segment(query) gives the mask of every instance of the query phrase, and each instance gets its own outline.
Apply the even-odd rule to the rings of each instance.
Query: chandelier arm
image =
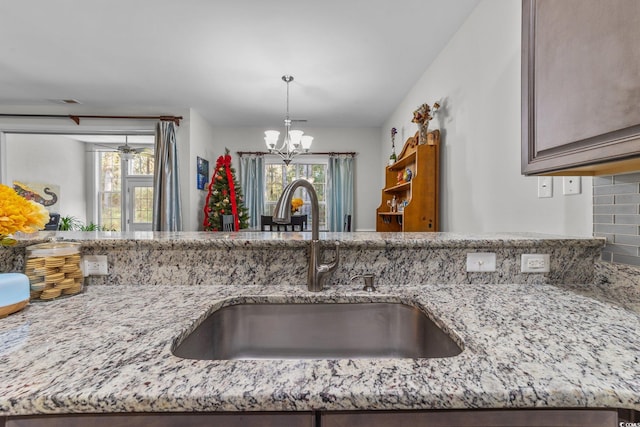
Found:
[[[284,149],[288,147],[288,145],[286,139],[287,138],[283,139],[282,143],[279,147],[275,147],[272,151],[275,153],[280,154]]]

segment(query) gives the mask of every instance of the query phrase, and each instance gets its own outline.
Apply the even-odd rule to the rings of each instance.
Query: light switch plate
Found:
[[[553,177],[547,176],[538,177],[538,198],[551,198],[553,195]]]
[[[467,253],[467,260],[466,264],[467,272],[494,272],[496,269],[496,253]]]

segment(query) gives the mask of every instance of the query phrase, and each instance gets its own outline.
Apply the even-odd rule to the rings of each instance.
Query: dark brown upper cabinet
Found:
[[[597,175],[640,170],[640,0],[522,0],[522,174],[529,175]]]

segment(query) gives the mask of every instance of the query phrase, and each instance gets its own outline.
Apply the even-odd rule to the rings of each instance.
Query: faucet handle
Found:
[[[332,272],[336,269],[339,264],[340,250],[340,242],[336,240],[335,245],[335,255],[333,261],[327,264],[318,263],[317,268],[318,272],[323,273],[328,273]]]
[[[375,291],[376,289],[373,283],[375,275],[371,273],[367,273],[363,274],[359,274],[354,276],[350,278],[350,282],[358,278],[363,278],[364,282],[364,286],[362,290],[364,291],[371,292]]]

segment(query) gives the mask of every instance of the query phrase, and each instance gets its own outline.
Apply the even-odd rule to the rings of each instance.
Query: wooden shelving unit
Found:
[[[417,231],[439,231],[439,167],[440,133],[438,129],[428,133],[427,142],[419,145],[418,133],[407,140],[396,162],[385,168],[385,186],[382,191],[381,204],[376,211],[376,231],[382,232]],[[391,212],[387,202],[391,200],[395,194],[398,204],[405,200],[409,203],[403,209],[396,212]],[[403,172],[408,168],[412,173],[412,180],[405,182],[398,182],[398,172]]]

